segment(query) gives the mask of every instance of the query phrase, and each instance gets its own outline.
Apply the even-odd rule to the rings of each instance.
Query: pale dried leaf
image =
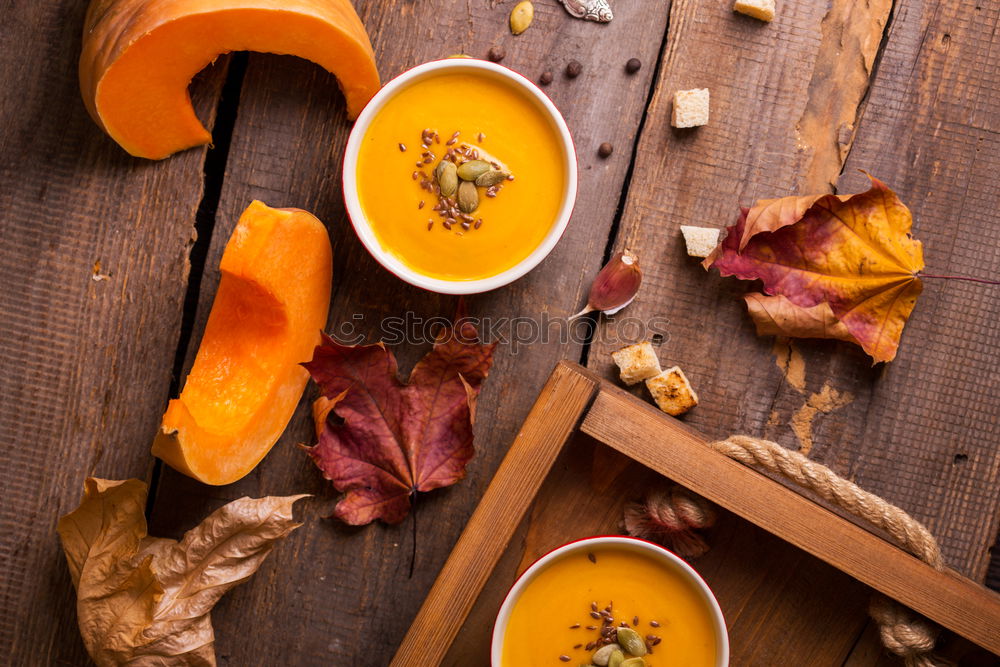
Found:
[[[250,577],[270,552],[275,542],[299,526],[292,520],[292,504],[304,496],[243,498],[223,506],[186,534],[181,541],[148,537],[143,512],[148,487],[137,479],[122,482],[88,479],[80,507],[60,520],[59,531],[78,593],[78,616],[82,637],[90,655],[98,665],[184,666],[215,666],[214,635],[210,618],[211,608],[226,591]]]

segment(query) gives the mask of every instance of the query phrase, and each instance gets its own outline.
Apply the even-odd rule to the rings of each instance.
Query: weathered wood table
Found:
[[[594,274],[613,250],[629,247],[641,255],[645,285],[625,317],[667,322],[657,341],[661,359],[682,365],[702,399],[686,420],[710,437],[749,432],[800,450],[909,511],[938,535],[951,567],[1000,589],[1000,555],[989,565],[1000,517],[1000,289],[967,283],[927,281],[894,363],[872,367],[859,349],[835,342],[778,343],[756,336],[739,297],[746,286],[705,272],[685,256],[678,224],[730,225],[741,202],[793,193],[861,191],[864,168],[890,184],[911,208],[930,272],[996,277],[1000,264],[1000,4],[983,0],[781,1],[772,25],[732,14],[730,0],[619,1],[607,27],[571,19],[554,0],[537,0],[535,25],[516,39],[505,25],[512,1],[357,1],[385,80],[425,60],[461,52],[482,57],[492,45],[507,50],[503,63],[535,80],[547,69],[555,74],[546,90],[567,119],[577,144],[581,179],[576,213],[562,242],[540,268],[508,288],[467,299],[472,316],[562,318],[579,309]],[[230,487],[205,487],[153,461],[148,449],[168,397],[176,394],[197,346],[217,281],[219,256],[240,212],[252,199],[310,210],[327,223],[336,249],[330,327],[346,322],[373,338],[388,315],[451,316],[456,300],[410,288],[377,266],[353,235],[342,204],[339,169],[348,128],[336,82],[320,68],[294,58],[240,54],[222,58],[193,83],[193,96],[214,137],[214,148],[191,150],[159,163],[131,159],[92,124],[78,95],[76,71],[85,1],[3,2],[0,190],[2,347],[0,421],[0,652],[14,665],[87,665],[76,628],[73,591],[55,531],[56,520],[78,503],[86,475],[151,481],[151,533],[176,537],[216,506],[243,495],[314,493],[300,508],[307,523],[276,550],[252,581],[225,596],[213,614],[221,665],[381,665],[387,663],[555,361],[571,358],[609,376],[609,352],[627,336],[622,317],[602,322],[587,339],[502,344],[479,404],[477,453],[464,482],[422,498],[416,532],[410,523],[351,529],[326,519],[337,496],[296,444],[312,437],[307,399],[277,447],[251,475]],[[747,606],[727,611],[737,664],[873,665],[885,659],[864,613],[865,588],[736,520],[721,527],[700,568]],[[710,87],[713,121],[696,132],[677,132],[668,125],[673,89]],[[404,369],[425,350],[409,346],[396,350]],[[562,74],[572,58],[584,66],[576,80]],[[622,69],[631,56],[644,64],[634,76]],[[596,147],[607,140],[616,150],[600,160]],[[418,540],[415,571],[409,574],[412,540]]]

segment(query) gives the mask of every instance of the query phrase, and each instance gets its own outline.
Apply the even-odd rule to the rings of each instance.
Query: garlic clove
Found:
[[[594,310],[602,311],[607,315],[612,315],[632,303],[639,289],[642,278],[642,272],[636,255],[626,250],[615,255],[600,271],[593,282],[588,298],[587,306],[581,311],[570,318],[572,320]]]

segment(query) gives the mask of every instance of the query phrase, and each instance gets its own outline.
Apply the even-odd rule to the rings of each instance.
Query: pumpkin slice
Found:
[[[294,413],[310,374],[299,364],[310,360],[327,320],[332,276],[332,250],[325,226],[311,214],[297,209],[273,209],[255,200],[241,217],[226,246],[220,265],[221,279],[197,355],[179,398],[170,401],[151,452],[179,471],[210,485],[233,483],[250,472],[276,443]]]
[[[367,34],[350,0],[91,0],[85,20],[79,75],[83,99],[93,119],[131,155],[159,160],[183,149],[206,144],[212,137],[196,117],[187,89],[193,76],[223,53],[243,50],[295,55],[314,62],[335,75],[344,94],[349,118],[354,120],[380,86],[372,48]]]

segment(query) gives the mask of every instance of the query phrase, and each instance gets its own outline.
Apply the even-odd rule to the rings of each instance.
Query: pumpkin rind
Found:
[[[345,97],[348,117],[354,119],[379,88],[379,79],[368,35],[349,0],[92,0],[86,16],[79,70],[82,99],[95,122],[132,155],[159,160],[178,151],[210,142],[212,138],[196,116],[186,87],[195,74],[224,53],[243,50],[294,55],[310,60],[335,75]]]

